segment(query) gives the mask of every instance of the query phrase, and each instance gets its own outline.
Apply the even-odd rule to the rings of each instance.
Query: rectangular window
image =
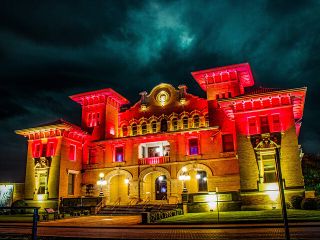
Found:
[[[47,154],[47,144],[42,144],[42,152],[41,157],[45,157]]]
[[[47,157],[54,156],[54,143],[52,142],[48,142],[47,145],[47,150],[46,155]]]
[[[76,159],[76,145],[72,144],[70,144],[69,153],[69,160],[75,161]]]
[[[98,111],[96,114],[96,125],[98,125],[99,127],[100,123],[100,114]]]
[[[252,117],[248,118],[248,124],[249,134],[252,135],[257,134],[257,130],[256,117]]]
[[[38,143],[34,145],[34,158],[39,158],[40,157],[40,153],[41,145],[42,144]]]
[[[92,114],[90,113],[88,113],[87,122],[88,127],[91,127],[92,125]]]
[[[262,157],[263,165],[263,173],[264,183],[268,183],[277,182],[276,172],[275,161],[275,156],[273,155],[263,155],[265,156],[260,156]]]
[[[40,194],[45,194],[46,192],[46,187],[47,183],[46,185],[47,179],[47,174],[43,173],[42,172],[39,176],[39,188],[37,193]]]
[[[231,134],[224,134],[226,135],[222,135],[223,148],[223,152],[230,152],[234,151],[233,135]]]
[[[279,132],[281,131],[280,118],[279,114],[274,114],[276,115],[272,115],[273,133],[274,132]]]
[[[197,155],[199,154],[198,143],[198,139],[196,138],[191,138],[193,139],[189,139],[189,155]]]
[[[270,132],[269,125],[268,116],[263,116],[261,117],[260,118],[260,124],[261,134],[265,133],[269,133]]]
[[[73,174],[69,173],[68,176],[68,195],[74,195],[75,178],[75,174]]]
[[[207,175],[205,171],[198,171],[196,177],[198,181],[198,189],[199,193],[201,191],[208,191],[207,182]]]
[[[123,146],[119,147],[116,147],[115,150],[115,162],[123,162],[124,160],[124,150]]]
[[[95,164],[97,162],[96,159],[96,149],[89,149],[89,163],[91,164]]]

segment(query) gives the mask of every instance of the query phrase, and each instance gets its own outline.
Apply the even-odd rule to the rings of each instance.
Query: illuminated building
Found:
[[[192,76],[207,94],[207,100],[188,93],[185,84],[176,88],[169,84],[162,83],[154,87],[150,93],[140,92],[141,100],[128,108],[128,100],[110,88],[69,96],[82,107],[82,127],[61,120],[32,128],[15,131],[28,138],[28,147],[25,189],[25,199],[35,203],[41,201],[50,204],[57,203],[60,197],[76,197],[88,195],[105,195],[107,205],[118,201],[122,204],[145,202],[156,203],[180,203],[184,184],[189,197],[190,211],[209,211],[210,205],[206,199],[218,199],[211,196],[217,192],[222,209],[270,208],[273,204],[277,204],[277,193],[275,161],[280,157],[287,196],[304,193],[304,184],[300,162],[302,154],[298,141],[305,99],[306,88],[286,89],[254,88],[254,81],[249,64],[246,63],[193,72]],[[105,182],[99,186],[97,180]]]

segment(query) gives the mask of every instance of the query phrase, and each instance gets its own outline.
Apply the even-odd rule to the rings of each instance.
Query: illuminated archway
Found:
[[[121,204],[127,204],[130,200],[130,184],[132,181],[132,174],[128,171],[122,169],[118,169],[112,171],[107,174],[106,173],[105,179],[107,183],[106,188],[107,203],[113,203],[118,202]]]
[[[156,184],[159,184],[159,177],[163,175],[163,180],[167,181],[166,182],[166,197],[162,197],[164,201],[165,200],[168,199],[171,193],[171,177],[169,172],[167,169],[160,167],[151,167],[146,169],[141,172],[139,177],[140,187],[140,198],[146,201],[162,200],[158,199],[159,193],[157,195],[157,188]]]

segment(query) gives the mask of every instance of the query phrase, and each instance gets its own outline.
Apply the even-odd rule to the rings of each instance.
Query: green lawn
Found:
[[[267,210],[263,211],[243,211],[221,212],[219,214],[219,223],[244,223],[248,222],[252,223],[257,222],[278,222],[282,221],[281,210]],[[158,223],[182,224],[213,223],[217,223],[217,212],[208,212],[204,213],[188,213],[190,214],[176,216],[160,220]],[[288,215],[289,221],[320,221],[320,211],[314,210],[292,210],[288,210]]]
[[[33,218],[33,214],[17,214],[13,215],[0,215],[0,222],[32,222]]]

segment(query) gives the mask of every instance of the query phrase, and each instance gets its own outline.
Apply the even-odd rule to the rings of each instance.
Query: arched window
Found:
[[[183,124],[183,129],[187,129],[188,127],[188,117],[186,116],[182,118]]]
[[[126,125],[125,124],[122,128],[122,136],[125,137],[128,135],[128,129]]]
[[[137,124],[133,123],[135,124],[132,124],[131,128],[132,134],[132,136],[136,136],[137,134]]]
[[[147,134],[147,125],[144,121],[144,123],[142,123],[141,128],[142,130],[142,134]]]
[[[172,121],[172,130],[176,131],[177,129],[178,131],[178,122],[177,118],[173,118]]]
[[[152,121],[151,124],[153,134],[154,133],[158,132],[157,131],[157,122],[156,121]]]
[[[195,115],[193,118],[193,127],[195,128],[199,128],[200,126],[200,122],[199,115]]]
[[[167,130],[167,120],[166,119],[162,119],[161,121],[161,125],[160,130],[162,132],[166,132]]]

